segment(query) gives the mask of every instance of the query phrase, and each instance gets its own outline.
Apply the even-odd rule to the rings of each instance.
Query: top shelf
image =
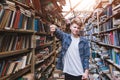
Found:
[[[11,3],[15,3],[13,4],[19,5],[27,9],[35,9],[31,6],[29,6],[25,4],[15,0],[8,0],[7,4],[8,2],[8,4]]]

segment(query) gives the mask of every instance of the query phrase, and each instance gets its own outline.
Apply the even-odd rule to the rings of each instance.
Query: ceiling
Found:
[[[64,7],[63,5],[62,13],[64,17],[64,18],[69,19],[76,16],[83,17],[89,16],[90,14],[93,10],[93,8],[94,8],[96,4],[96,0],[66,0],[66,3]]]

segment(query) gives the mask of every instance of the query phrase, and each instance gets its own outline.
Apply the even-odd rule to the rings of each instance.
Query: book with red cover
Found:
[[[18,26],[20,18],[20,14],[21,14],[20,10],[17,10],[16,13],[14,24],[13,28],[16,29],[18,29]]]

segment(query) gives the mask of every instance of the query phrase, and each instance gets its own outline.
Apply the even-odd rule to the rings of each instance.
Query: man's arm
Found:
[[[85,71],[82,77],[82,79],[87,79],[89,75],[89,63],[90,53],[90,49],[88,41],[87,41],[85,45],[84,51],[85,49],[84,53],[85,51],[84,55],[85,53],[84,57],[85,55],[84,61]]]

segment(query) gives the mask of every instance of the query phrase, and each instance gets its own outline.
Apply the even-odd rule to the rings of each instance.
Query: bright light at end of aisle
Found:
[[[63,15],[65,15],[65,14],[70,11],[70,6],[71,6],[71,8],[74,8],[74,11],[93,11],[93,7],[96,5],[95,3],[96,3],[96,0],[66,0],[66,5],[65,6],[63,6],[63,10],[62,10],[64,12]],[[68,15],[65,16],[65,18],[69,18],[72,15],[72,13],[69,13]],[[79,5],[78,6],[76,6],[79,3]],[[71,5],[70,5],[70,2],[71,2]],[[76,6],[76,7],[75,6]],[[66,13],[65,13],[66,12]]]

